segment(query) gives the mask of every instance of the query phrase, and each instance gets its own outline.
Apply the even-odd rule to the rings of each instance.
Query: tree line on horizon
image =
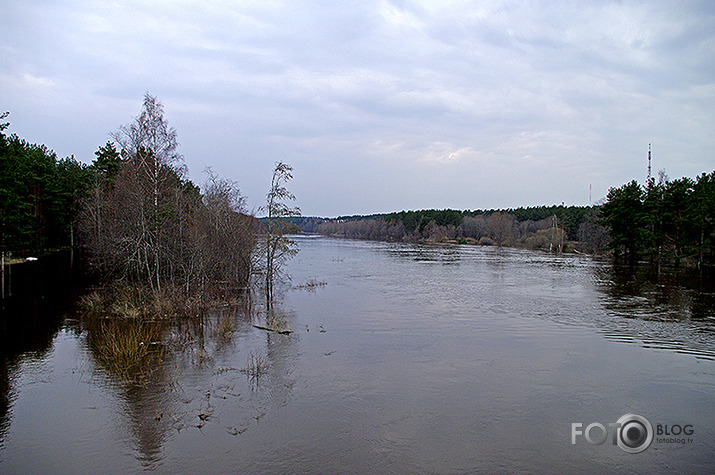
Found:
[[[632,264],[644,260],[656,266],[685,264],[693,268],[715,265],[715,171],[693,178],[685,177],[671,181],[662,171],[658,180],[651,178],[644,186],[635,181],[610,189],[603,204],[590,206],[541,206],[494,210],[470,210],[434,209],[396,212],[365,216],[356,215],[333,219],[303,218],[300,224],[305,231],[346,238],[419,243],[432,242],[446,242],[519,247],[540,250],[570,250],[592,254],[611,253],[616,261]]]
[[[603,253],[608,244],[608,232],[599,222],[596,207],[558,206],[540,206],[501,210],[468,210],[436,209],[404,211],[368,216],[354,216],[331,219],[302,218],[301,226],[304,231],[348,238],[419,243],[432,242],[447,242],[501,246],[524,247],[532,249],[563,250],[569,246],[588,253]]]

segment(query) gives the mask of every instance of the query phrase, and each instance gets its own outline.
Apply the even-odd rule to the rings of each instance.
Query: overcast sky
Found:
[[[138,116],[146,91],[164,103],[166,120],[176,129],[190,177],[200,184],[206,166],[237,182],[251,209],[264,201],[274,163],[280,159],[294,166],[294,179],[289,185],[305,215],[331,216],[429,208],[479,209],[558,204],[589,205],[589,185],[594,202],[606,195],[609,187],[646,178],[648,144],[652,142],[654,175],[663,168],[672,179],[715,170],[715,1],[618,1],[537,2],[487,1],[171,1],[74,1],[0,0],[0,109],[11,111],[9,132],[89,163],[114,130]]]

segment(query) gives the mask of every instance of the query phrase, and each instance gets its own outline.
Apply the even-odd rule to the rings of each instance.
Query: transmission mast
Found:
[[[649,142],[648,151],[648,162],[647,179],[647,183],[650,183],[651,179],[651,145]]]

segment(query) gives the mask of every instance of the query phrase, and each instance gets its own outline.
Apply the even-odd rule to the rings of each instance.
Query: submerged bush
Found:
[[[158,325],[136,320],[115,320],[95,321],[88,334],[88,340],[89,346],[99,366],[105,369],[111,374],[118,377],[124,382],[139,382],[149,376],[161,361],[163,350],[161,343],[162,333]]]

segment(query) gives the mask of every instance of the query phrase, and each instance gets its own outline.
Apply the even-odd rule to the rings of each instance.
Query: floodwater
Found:
[[[711,289],[690,285],[675,274],[654,279],[641,272],[627,272],[587,257],[468,246],[430,246],[300,238],[300,252],[287,266],[292,278],[275,310],[279,324],[293,332],[279,335],[253,327],[265,323],[259,303],[223,308],[199,318],[152,326],[149,355],[127,369],[117,365],[109,352],[110,324],[89,323],[71,312],[64,318],[48,318],[42,331],[33,317],[32,332],[5,329],[0,378],[0,473],[157,472],[161,473],[290,472],[345,473],[599,472],[603,471],[713,473],[715,461],[715,300]],[[610,425],[629,412],[645,417],[652,425],[653,441],[646,450],[632,455],[613,443]],[[597,422],[609,431],[605,443],[592,444],[579,432]],[[592,426],[589,439],[599,443],[599,426]],[[130,333],[131,322],[118,329]]]

